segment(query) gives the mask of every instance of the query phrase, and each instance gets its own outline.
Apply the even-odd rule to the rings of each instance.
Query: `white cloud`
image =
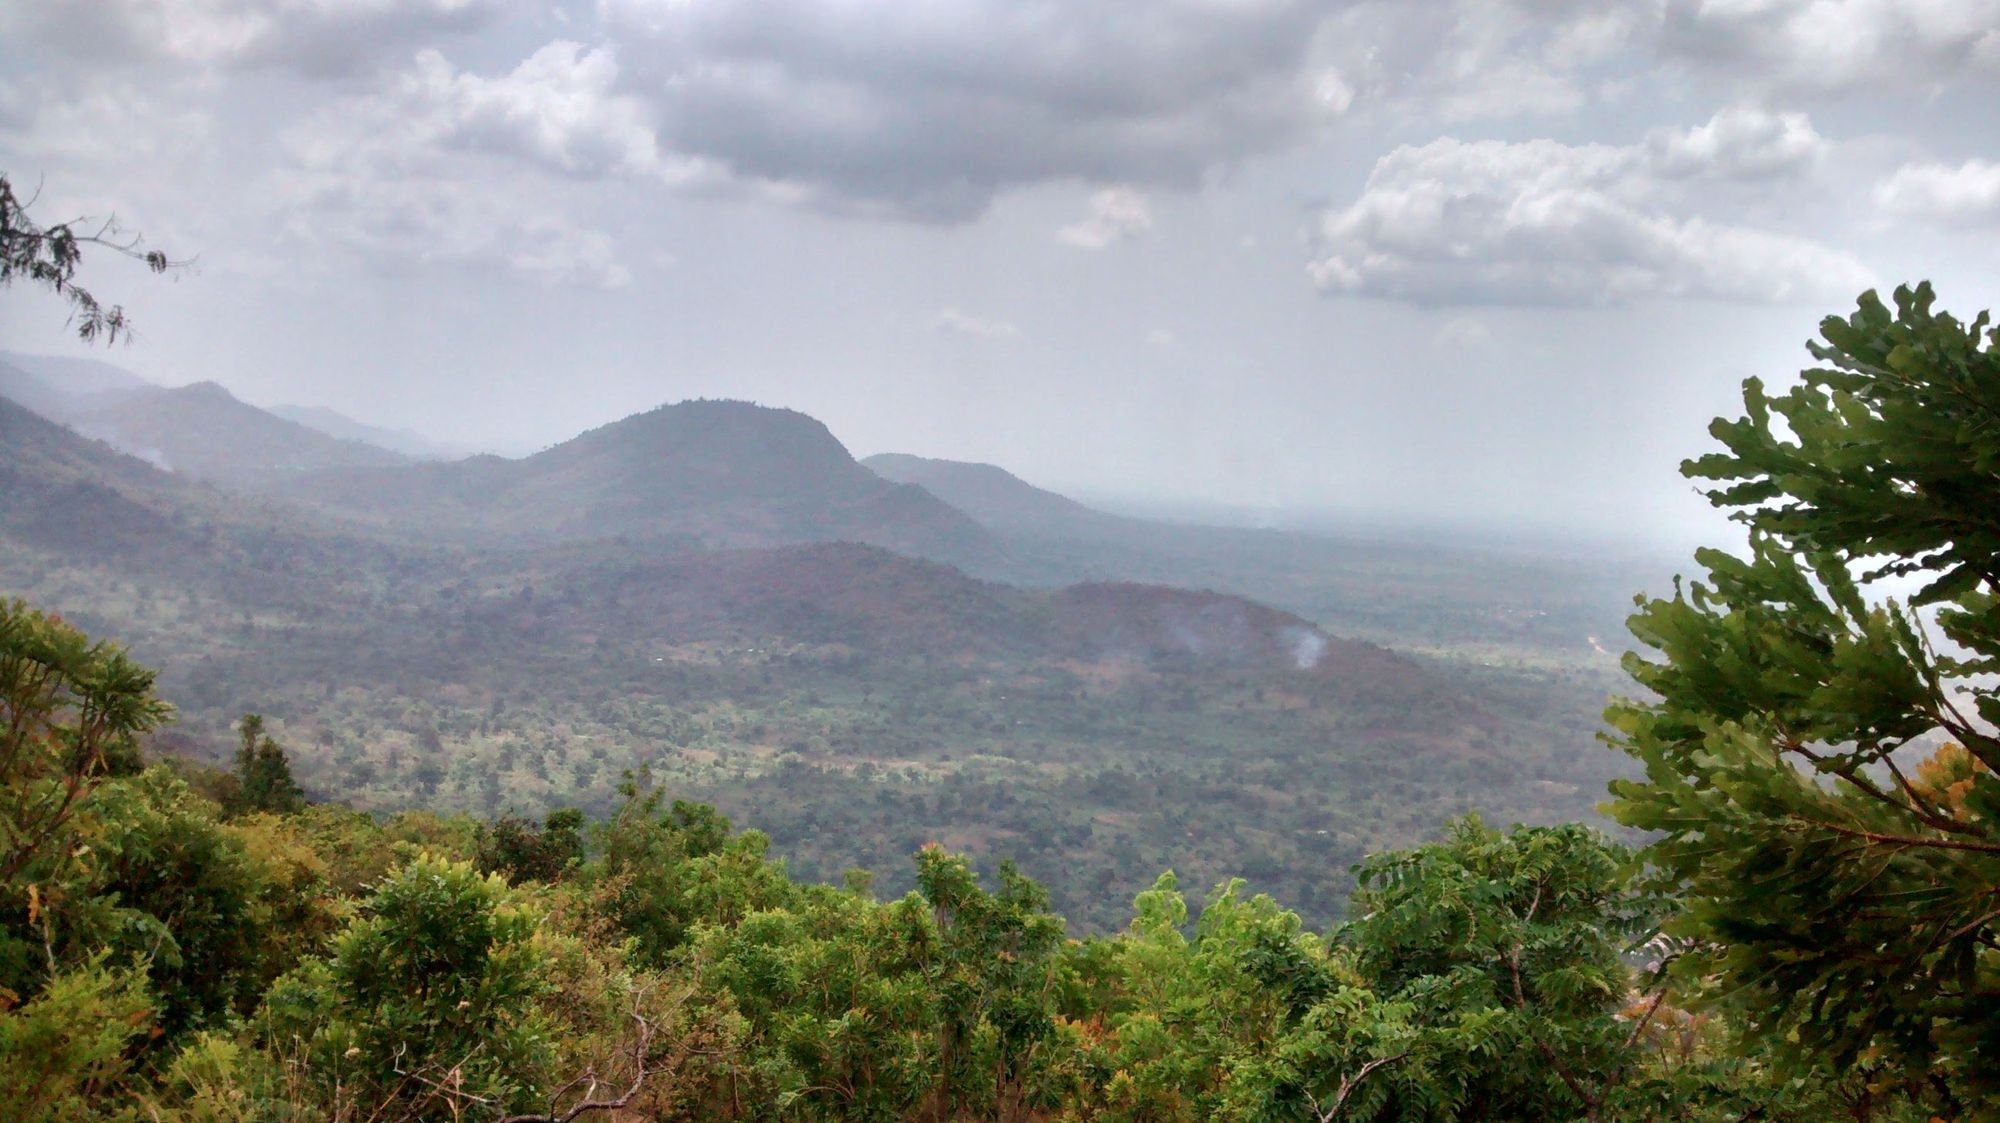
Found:
[[[1651,170],[1664,177],[1712,175],[1741,180],[1761,180],[1801,174],[1810,170],[1823,158],[1829,146],[1803,113],[1775,113],[1752,107],[1736,107],[1720,111],[1707,123],[1690,129],[1658,129],[1647,136],[1647,154]]]
[[[1090,199],[1090,214],[1079,222],[1063,227],[1058,233],[1059,241],[1082,249],[1099,249],[1149,233],[1153,229],[1154,221],[1149,201],[1146,195],[1128,186],[1115,186],[1099,190]]]
[[[438,51],[420,51],[409,70],[393,77],[381,92],[344,100],[294,136],[293,150],[306,165],[325,167],[362,162],[386,169],[428,166],[454,151],[510,157],[549,172],[585,179],[629,175],[678,183],[698,174],[697,164],[663,155],[641,100],[615,91],[619,68],[610,48],[587,50],[570,41],[550,42],[506,74],[490,78],[456,70]]]
[[[1691,214],[1685,193],[1669,190],[1649,146],[1567,145],[1550,140],[1467,142],[1446,138],[1425,145],[1401,147],[1377,162],[1359,199],[1323,213],[1313,234],[1312,279],[1325,293],[1389,298],[1423,304],[1599,304],[1653,297],[1701,297],[1753,302],[1848,297],[1871,282],[1867,270],[1849,255],[1806,239]],[[1742,166],[1727,146],[1676,152],[1676,174],[1735,174]]]
[[[1320,35],[1329,64],[1336,67],[1356,106],[1396,117],[1420,117],[1458,121],[1570,115],[1598,95],[1606,83],[1624,77],[1617,58],[1640,47],[1652,32],[1645,3],[1577,3],[1566,0],[1368,0],[1342,7]]]
[[[554,193],[560,180],[633,179],[651,183],[684,184],[700,176],[699,165],[661,153],[641,101],[614,90],[619,71],[612,51],[559,41],[547,45],[506,74],[490,78],[458,71],[437,51],[420,51],[408,71],[390,77],[377,92],[341,100],[297,128],[285,139],[289,162],[272,179],[279,193],[297,209],[292,232],[307,241],[341,244],[379,262],[458,262],[500,266],[549,283],[617,287],[631,279],[608,236],[569,216],[577,208]]]
[[[950,306],[939,311],[933,322],[935,328],[944,332],[988,340],[1000,340],[1019,339],[1023,334],[1018,326],[1006,320],[987,318],[966,313]]]
[[[1973,158],[1956,167],[1937,163],[1915,164],[1903,167],[1877,188],[1876,199],[1888,211],[1948,224],[2000,222],[2000,163]]]

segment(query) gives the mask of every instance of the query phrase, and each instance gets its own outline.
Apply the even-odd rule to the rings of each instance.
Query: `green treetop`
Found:
[[[1877,1064],[1954,1112],[2000,1097],[2000,744],[2000,691],[1992,675],[2000,669],[2000,337],[1983,313],[1968,324],[1936,310],[1929,285],[1897,290],[1893,311],[1870,292],[1849,318],[1828,318],[1799,384],[1775,396],[1754,379],[1744,385],[1745,417],[1711,426],[1725,450],[1685,463],[1684,474],[1713,484],[1708,496],[1749,529],[1748,556],[1700,551],[1707,576],[1664,599],[1641,600],[1631,629],[1657,657],[1628,656],[1626,667],[1647,696],[1612,705],[1613,742],[1644,764],[1645,779],[1614,784],[1611,813],[1654,836],[1644,854],[1662,887],[1685,898],[1669,929],[1699,948],[1684,970],[1712,978],[1754,1031],[1797,1069]]]

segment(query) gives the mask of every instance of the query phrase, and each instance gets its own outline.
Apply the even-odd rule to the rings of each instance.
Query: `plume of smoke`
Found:
[[[1324,655],[1327,645],[1327,639],[1317,631],[1305,629],[1291,629],[1288,637],[1292,656],[1298,670],[1310,670],[1316,667]]]

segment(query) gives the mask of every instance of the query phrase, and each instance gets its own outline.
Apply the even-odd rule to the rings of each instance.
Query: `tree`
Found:
[[[373,891],[361,915],[335,937],[328,957],[308,961],[274,985],[265,1003],[275,1044],[297,1042],[333,1113],[356,1111],[358,1117],[427,1120],[500,1115],[507,1106],[529,1102],[544,1084],[548,1039],[534,1003],[549,987],[543,951],[533,938],[541,917],[514,896],[498,875],[481,875],[469,864],[425,855],[394,871]]]
[[[552,810],[539,828],[530,821],[513,816],[504,816],[480,827],[476,863],[482,871],[502,874],[511,882],[525,880],[555,882],[581,859],[583,851],[582,831],[584,823],[582,811],[572,807]]]
[[[0,600],[0,991],[28,992],[57,967],[50,949],[91,871],[82,866],[91,853],[82,832],[94,794],[111,777],[137,771],[137,738],[171,717],[171,709],[153,695],[154,672],[136,665],[114,644],[93,641],[58,618],[33,610],[22,602]]]
[[[1630,628],[1655,657],[1628,656],[1625,667],[1649,696],[1615,703],[1607,713],[1613,743],[1644,764],[1645,778],[1613,784],[1612,814],[1655,839],[1643,852],[1660,889],[1681,895],[1685,908],[1668,929],[1697,946],[1684,971],[1713,977],[1749,1029],[1795,1071],[1844,1068],[1866,1058],[1952,1114],[2000,1098],[2000,743],[2000,479],[2000,338],[1984,312],[1967,324],[1937,310],[1929,284],[1896,290],[1893,311],[1870,292],[1851,316],[1826,318],[1799,385],[1773,396],[1754,378],[1744,385],[1745,416],[1710,426],[1724,450],[1686,462],[1681,469],[1750,531],[1747,556],[1698,552],[1708,576],[1661,599],[1641,599]]]
[[[1635,1044],[1657,1007],[1658,979],[1652,979],[1634,1017],[1620,1018],[1635,983],[1621,956],[1646,929],[1646,904],[1625,887],[1623,850],[1579,825],[1494,832],[1473,818],[1453,823],[1442,842],[1374,856],[1357,867],[1359,886],[1348,908],[1357,919],[1335,928],[1329,956],[1292,942],[1262,942],[1247,957],[1267,989],[1284,996],[1287,1016],[1273,1044],[1244,1055],[1230,1084],[1231,1115],[1257,1121],[1524,1119],[1618,1119],[1617,1101],[1639,1077]]]
[[[265,730],[264,720],[259,714],[245,713],[239,722],[239,746],[236,757],[237,790],[229,802],[231,811],[242,812],[292,813],[305,806],[303,793],[293,778],[285,752]]]
[[[0,831],[0,884],[14,884],[33,861],[44,856],[97,783],[107,776],[138,770],[137,738],[172,717],[172,708],[153,695],[154,672],[132,662],[117,644],[93,641],[60,619],[32,609],[23,602],[0,600],[0,789],[10,793]]]
[[[99,220],[82,217],[43,228],[26,213],[36,198],[20,199],[8,177],[0,173],[0,289],[22,280],[51,289],[70,305],[70,321],[86,343],[101,337],[111,343],[132,330],[122,306],[105,307],[90,291],[75,283],[74,277],[85,247],[101,248],[143,263],[151,272],[162,273],[178,264],[159,251],[142,249],[142,238],[124,233],[114,218]]]

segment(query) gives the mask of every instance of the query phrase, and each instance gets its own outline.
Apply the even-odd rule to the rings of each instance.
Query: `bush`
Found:
[[[543,1086],[549,1048],[535,1001],[549,989],[543,956],[533,939],[540,917],[517,901],[499,876],[479,874],[470,864],[424,855],[391,873],[369,898],[362,913],[334,939],[330,956],[309,961],[275,984],[267,1000],[268,1029],[279,1049],[298,1047],[319,1094],[330,1108],[420,1120],[453,1119],[474,1108],[490,1110],[524,1101]]]

